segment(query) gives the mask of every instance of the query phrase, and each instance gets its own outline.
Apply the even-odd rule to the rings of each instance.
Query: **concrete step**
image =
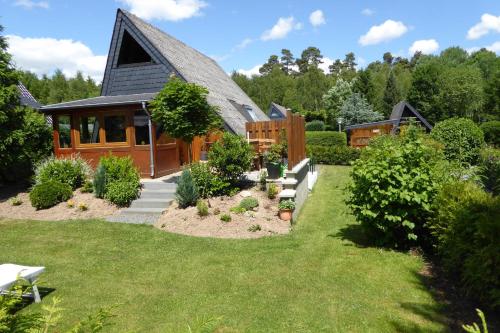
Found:
[[[142,182],[142,185],[143,189],[148,190],[175,190],[177,186],[178,185],[174,183],[160,182],[144,181],[146,182]]]
[[[109,222],[123,223],[134,224],[153,224],[158,220],[161,215],[162,214],[123,214],[119,213],[121,214],[109,216],[106,220]]]
[[[140,198],[159,199],[164,199],[166,200],[175,198],[175,189],[169,189],[167,190],[142,190],[140,194]]]
[[[146,215],[153,214],[157,215],[162,213],[165,209],[166,208],[135,208],[129,207],[131,208],[126,208],[121,210],[121,214],[137,214]]]
[[[295,199],[296,193],[296,191],[291,189],[284,189],[286,190],[282,190],[278,195],[279,198],[282,199]]]
[[[173,201],[173,198],[169,199],[161,198],[160,199],[154,198],[140,198],[138,199],[133,201],[130,207],[131,208],[168,208]]]
[[[295,189],[298,182],[296,179],[292,179],[286,178],[288,179],[284,179],[282,182],[283,189]]]

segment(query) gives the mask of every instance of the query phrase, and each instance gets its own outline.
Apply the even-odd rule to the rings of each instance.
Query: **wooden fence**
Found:
[[[301,116],[288,111],[286,119],[280,120],[263,121],[248,123],[246,123],[247,138],[252,139],[269,139],[274,140],[275,143],[280,143],[285,137],[288,145],[288,169],[291,170],[296,165],[306,158],[305,141],[305,119]]]

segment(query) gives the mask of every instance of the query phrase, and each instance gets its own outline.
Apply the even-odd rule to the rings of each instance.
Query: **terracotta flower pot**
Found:
[[[292,218],[293,210],[292,210],[286,209],[288,210],[280,210],[279,212],[279,216],[281,220],[286,221],[290,221]]]

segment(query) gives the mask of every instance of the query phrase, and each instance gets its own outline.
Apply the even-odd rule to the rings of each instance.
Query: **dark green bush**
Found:
[[[117,181],[122,181],[131,183],[131,185],[139,187],[140,183],[140,177],[139,173],[136,168],[131,157],[130,156],[122,157],[116,156],[111,154],[100,158],[100,165],[105,169],[106,179],[106,183],[111,183]]]
[[[500,121],[491,121],[480,124],[480,127],[484,134],[484,138],[487,143],[496,147],[500,146]]]
[[[193,180],[191,173],[189,169],[185,169],[182,173],[178,183],[175,195],[179,205],[179,207],[184,208],[195,205],[199,197],[198,190]]]
[[[481,150],[479,162],[479,174],[481,181],[484,186],[486,190],[494,195],[500,195],[500,150],[492,148],[486,148]]]
[[[424,225],[426,221],[432,214],[431,205],[438,189],[439,184],[437,176],[434,171],[435,166],[443,160],[443,155],[432,146],[427,144],[424,138],[416,129],[406,130],[406,134],[399,137],[391,136],[382,136],[372,140],[368,147],[364,148],[360,158],[355,162],[351,173],[352,181],[348,187],[349,196],[346,201],[356,218],[373,241],[378,245],[400,248],[404,248],[423,243],[427,235]]]
[[[315,145],[307,145],[306,148],[307,152],[307,156],[314,160],[315,163],[332,165],[350,165],[354,161],[359,158],[362,150],[347,146],[333,146],[331,147]]]
[[[239,207],[243,208],[246,210],[252,210],[260,205],[257,199],[253,197],[247,197],[243,199],[242,199],[240,203],[239,202]]]
[[[230,187],[230,183],[220,178],[217,174],[213,173],[210,167],[207,163],[196,162],[191,164],[190,169],[193,180],[198,190],[198,192],[201,198],[207,198],[219,195],[225,195],[229,193]]]
[[[476,164],[478,159],[480,150],[484,143],[484,135],[482,131],[472,120],[463,118],[451,118],[438,123],[436,125],[431,132],[431,137],[444,145],[444,152],[447,159],[451,161],[457,161],[463,164]]]
[[[209,152],[208,157],[209,164],[220,178],[228,182],[233,186],[238,182],[245,172],[250,169],[254,153],[252,148],[246,141],[244,137],[225,132],[221,140],[214,143]]]
[[[96,170],[93,181],[93,188],[95,197],[103,199],[106,191],[106,170],[102,164],[99,164]]]
[[[323,132],[306,132],[306,145],[312,145],[328,147],[337,146],[347,146],[347,138],[345,132],[325,131]]]
[[[427,223],[436,244],[437,253],[442,260],[445,271],[452,277],[456,278],[464,291],[469,295],[495,307],[500,307],[500,243],[497,238],[500,233],[500,197],[493,197],[472,182],[456,181],[443,186],[438,195],[434,204],[436,216]]]
[[[91,169],[87,162],[80,157],[62,158],[58,159],[58,158],[51,157],[38,165],[35,171],[35,181],[37,185],[48,181],[49,180],[55,180],[70,185],[73,190],[83,185],[85,181],[91,174]]]
[[[306,131],[324,131],[325,129],[325,125],[323,121],[319,120],[313,120],[313,121],[306,123],[305,128]]]
[[[37,209],[44,209],[52,207],[61,202],[66,201],[71,198],[73,192],[71,186],[68,184],[60,182],[56,180],[49,180],[43,183],[35,185],[32,189],[29,195],[30,200],[33,207]]]
[[[106,192],[104,196],[105,199],[114,204],[121,207],[129,206],[132,201],[138,197],[138,192],[137,187],[133,185],[126,181],[115,181],[106,185]]]

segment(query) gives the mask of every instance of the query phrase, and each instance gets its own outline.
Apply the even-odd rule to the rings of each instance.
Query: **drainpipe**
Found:
[[[142,101],[142,108],[144,111],[148,116],[148,124],[150,143],[150,176],[153,178],[155,174],[154,157],[153,144],[152,125],[151,115],[148,111],[147,107],[146,106],[146,102]]]

